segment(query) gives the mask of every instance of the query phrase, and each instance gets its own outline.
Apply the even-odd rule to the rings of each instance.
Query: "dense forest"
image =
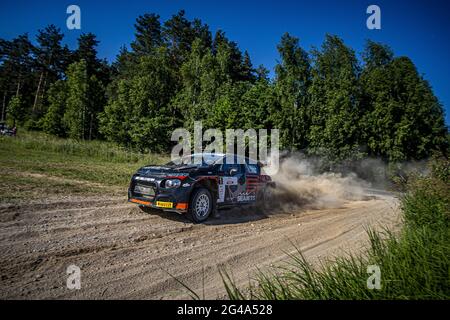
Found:
[[[322,46],[308,51],[301,47],[299,39],[287,33],[282,36],[278,45],[279,59],[275,68],[275,77],[270,80],[268,70],[263,66],[253,67],[249,53],[243,51],[220,30],[213,35],[208,26],[198,19],[188,20],[182,10],[162,23],[158,14],[145,14],[136,18],[134,39],[128,49],[124,45],[112,65],[98,58],[96,49],[100,42],[93,33],[86,33],[79,36],[77,50],[70,50],[63,42],[63,33],[52,24],[38,31],[34,44],[25,33],[12,40],[0,39],[0,81],[1,119],[30,130],[40,130],[53,135],[83,140],[105,139],[138,151],[167,152],[171,147],[170,135],[173,129],[180,127],[191,128],[195,120],[203,120],[203,128],[256,128],[279,128],[281,148],[288,150],[300,150],[312,155],[324,155],[338,160],[368,156],[379,157],[388,161],[399,161],[428,158],[435,149],[446,153],[448,146],[448,130],[445,124],[443,108],[429,84],[422,76],[408,57],[396,57],[390,47],[368,40],[360,57],[337,36],[326,34]]]

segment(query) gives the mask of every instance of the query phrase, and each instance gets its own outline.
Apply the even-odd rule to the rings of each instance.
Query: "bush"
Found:
[[[445,183],[449,183],[450,181],[450,162],[448,158],[448,157],[441,153],[438,153],[434,154],[430,162],[431,171],[433,176],[439,180],[440,180]]]

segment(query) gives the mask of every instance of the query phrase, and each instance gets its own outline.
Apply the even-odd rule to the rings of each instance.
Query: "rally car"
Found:
[[[132,177],[128,192],[128,200],[139,205],[142,209],[154,208],[188,215],[190,219],[197,223],[205,221],[211,214],[217,210],[227,207],[256,204],[266,205],[267,201],[267,196],[275,185],[269,176],[261,173],[261,164],[246,158],[241,158],[234,155],[211,153],[194,154],[160,166],[156,165],[150,165],[140,168]]]

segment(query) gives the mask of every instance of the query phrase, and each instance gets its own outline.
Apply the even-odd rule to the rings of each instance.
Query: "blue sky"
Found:
[[[158,13],[163,21],[181,9],[185,9],[189,19],[197,17],[208,24],[213,32],[220,28],[225,31],[229,38],[237,42],[242,50],[248,50],[255,66],[262,64],[272,71],[278,59],[276,46],[285,31],[300,38],[300,44],[306,49],[320,46],[326,33],[337,34],[359,54],[362,50],[366,39],[370,39],[390,45],[397,56],[405,55],[411,58],[425,78],[429,80],[436,94],[446,109],[446,122],[450,125],[450,18],[450,2],[445,0],[410,1],[350,0],[331,1],[323,0],[298,1],[236,0],[164,0],[88,1],[72,0],[46,1],[2,0],[0,4],[0,37],[9,39],[27,31],[33,38],[38,29],[52,23],[60,27],[66,36],[65,41],[72,49],[76,47],[76,38],[83,32],[94,32],[101,42],[98,49],[100,57],[112,61],[122,45],[128,45],[133,39],[133,25],[136,17],[146,12]],[[71,4],[80,5],[82,17],[81,31],[66,29],[66,7]],[[366,25],[366,8],[373,3],[381,8],[381,30],[367,30]]]

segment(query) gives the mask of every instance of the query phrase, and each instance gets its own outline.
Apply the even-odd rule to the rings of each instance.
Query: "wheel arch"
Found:
[[[215,196],[216,198],[218,191],[218,182],[216,178],[214,177],[210,177],[212,178],[202,178],[196,181],[191,189],[189,197],[190,198],[195,190],[199,188],[203,187],[209,190],[214,198]]]
[[[211,194],[213,202],[213,209],[216,209],[217,205],[218,191],[218,179],[215,177],[207,177],[197,180],[193,185],[193,186],[190,191],[189,198],[190,202],[193,195],[198,188],[205,188],[209,190]]]

